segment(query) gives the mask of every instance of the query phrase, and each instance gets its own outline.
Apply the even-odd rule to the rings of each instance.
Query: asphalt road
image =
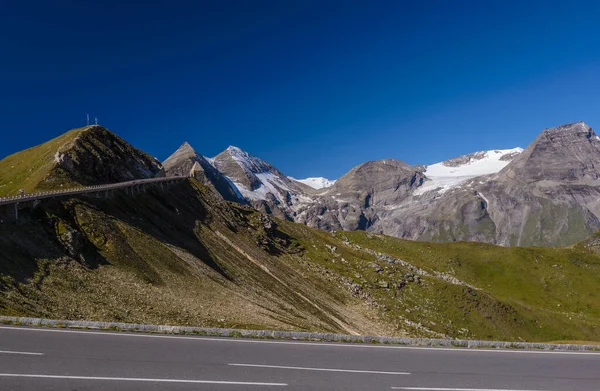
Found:
[[[415,348],[379,345],[314,343],[244,339],[194,337],[10,327],[0,327],[0,390],[46,390],[69,391],[98,390],[318,390],[328,389],[345,390],[392,390],[489,391],[493,390],[570,391],[600,391],[600,353],[538,352],[437,348]]]

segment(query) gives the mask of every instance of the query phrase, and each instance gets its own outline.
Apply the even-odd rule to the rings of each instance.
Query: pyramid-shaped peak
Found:
[[[600,178],[600,173],[596,170],[600,165],[600,139],[588,125],[581,121],[546,129],[518,156],[500,172],[501,177],[529,182],[545,180],[551,180],[559,182],[578,181],[592,181],[597,182]]]
[[[589,132],[593,129],[583,121],[580,121],[572,123],[564,124],[556,127],[544,129],[544,132],[549,133],[572,132]]]
[[[227,150],[231,152],[245,152],[242,149],[236,146],[231,145],[227,147]]]
[[[214,158],[218,160],[227,159],[232,159],[238,163],[254,172],[259,172],[256,166],[261,166],[261,170],[268,170],[268,168],[262,167],[269,164],[261,159],[245,151],[238,147],[234,146],[230,146],[224,151]]]
[[[196,152],[190,144],[186,141],[172,154],[163,162],[163,165],[168,171],[174,167],[179,166],[183,162],[187,160],[204,160],[205,158],[200,154]]]
[[[226,151],[230,153],[231,155],[235,157],[246,158],[252,158],[253,156],[249,153],[245,151],[238,147],[231,145],[227,147]]]
[[[195,152],[194,148],[186,141],[178,148],[178,151],[186,151]]]

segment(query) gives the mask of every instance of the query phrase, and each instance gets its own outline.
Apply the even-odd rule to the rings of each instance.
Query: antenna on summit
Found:
[[[89,117],[89,113],[86,113],[86,126],[89,126],[90,119]]]
[[[99,118],[95,117],[95,125],[98,125],[98,119]]]

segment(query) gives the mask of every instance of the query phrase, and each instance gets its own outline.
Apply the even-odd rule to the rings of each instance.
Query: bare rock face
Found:
[[[226,200],[234,202],[244,202],[243,198],[238,196],[237,192],[224,175],[212,166],[205,157],[195,151],[189,143],[185,142],[170,156],[163,162],[165,174],[169,176],[191,176],[210,188]]]
[[[313,201],[310,197],[316,190],[287,177],[272,165],[234,146],[230,146],[224,151],[212,159],[214,166],[229,179],[243,197],[256,209],[284,219],[293,220],[296,216],[298,207],[304,203]]]
[[[506,245],[569,245],[581,240],[600,228],[600,181],[598,177],[600,165],[600,140],[589,126],[581,122],[544,130],[522,153],[516,155],[508,165],[498,173],[474,178],[443,194],[427,193],[420,196],[416,202],[393,211],[379,220],[379,224],[372,227],[374,231],[412,239],[443,241],[470,240]]]
[[[457,167],[468,163],[474,160],[480,160],[486,157],[486,151],[479,151],[473,153],[453,158],[442,162],[443,165],[449,167]]]
[[[422,172],[401,161],[394,159],[388,159],[384,160],[372,161],[360,165],[352,169],[337,181],[327,194],[335,194],[339,193],[344,196],[350,196],[359,200],[363,207],[368,208],[375,205],[383,206],[388,205],[392,205],[404,199],[414,189],[422,184],[425,177]]]
[[[329,230],[337,229],[352,230],[360,229],[365,230],[370,228],[380,217],[381,213],[404,202],[411,193],[423,183],[424,177],[422,169],[413,167],[401,161],[392,159],[371,161],[355,167],[346,174],[336,181],[334,185],[316,198],[313,204],[299,211],[296,221],[302,222],[312,227]]]
[[[262,184],[255,174],[270,171],[276,169],[265,162],[236,147],[231,146],[213,158],[214,166],[222,173],[232,180],[244,186],[251,191],[258,189]]]
[[[94,185],[121,182],[130,180],[151,178],[157,175],[162,167],[158,161],[139,149],[135,148],[118,136],[105,128],[97,125],[88,127],[77,136],[69,149],[56,154],[54,158],[55,166],[47,178],[44,187],[53,187],[53,181],[78,183],[84,185]]]
[[[523,153],[511,162],[500,174],[500,178],[504,180],[512,180],[529,183],[539,181],[556,181],[564,183],[582,182],[589,183],[596,183],[599,177],[600,169],[600,139],[590,127],[582,122],[578,122],[549,129],[545,129]]]

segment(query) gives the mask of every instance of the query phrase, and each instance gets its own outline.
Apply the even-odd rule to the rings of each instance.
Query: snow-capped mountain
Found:
[[[240,202],[244,202],[244,197],[238,194],[236,188],[228,181],[226,177],[213,166],[211,162],[202,155],[195,151],[188,142],[184,142],[176,151],[163,162],[163,166],[166,175],[173,176],[191,176],[221,195],[225,199],[229,201]]]
[[[330,187],[334,185],[336,181],[337,180],[330,180],[326,178],[322,177],[311,177],[303,179],[296,179],[292,177],[288,177],[291,179],[309,186],[317,190]]]
[[[330,231],[359,229],[403,238],[436,241],[472,240],[507,245],[542,245],[571,244],[600,228],[600,138],[583,121],[544,130],[525,150],[519,148],[475,152],[430,165],[413,166],[396,159],[370,161],[356,166],[334,182],[323,178],[294,179],[286,176],[270,164],[236,147],[230,147],[212,159],[204,159],[186,144],[165,165],[167,175],[173,172],[185,175],[191,171],[197,177],[214,186],[226,181],[238,195],[258,210],[313,227]],[[218,192],[227,194],[225,186],[219,186]],[[223,181],[213,172],[212,167],[222,175]]]
[[[297,183],[286,176],[273,166],[261,159],[246,152],[235,146],[231,146],[210,160],[216,169],[223,173],[237,189],[242,196],[258,209],[292,219],[294,215],[295,208],[298,204],[307,203],[312,201],[303,185]]]
[[[424,181],[423,185],[415,191],[415,195],[419,195],[431,190],[435,190],[439,193],[443,193],[448,190],[462,184],[470,179],[480,176],[494,174],[499,172],[506,166],[518,155],[524,150],[519,147],[511,149],[499,150],[481,151],[461,156],[427,166],[424,173],[428,180]]]

